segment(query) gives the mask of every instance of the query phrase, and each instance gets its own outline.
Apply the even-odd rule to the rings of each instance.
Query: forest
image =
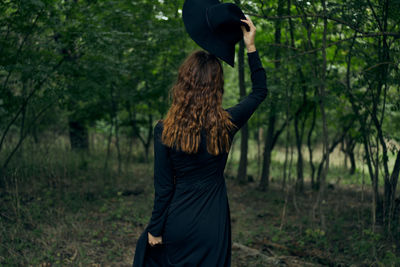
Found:
[[[131,266],[137,239],[150,219],[154,196],[153,177],[153,129],[158,120],[165,116],[171,104],[170,89],[177,77],[178,68],[189,53],[200,48],[187,34],[182,19],[183,0],[1,0],[0,8],[0,266]],[[400,194],[398,188],[400,169],[400,0],[307,0],[231,0],[251,18],[257,28],[256,46],[267,74],[268,96],[235,138],[224,174],[227,184],[232,220],[232,266],[400,266]],[[225,87],[223,107],[233,106],[251,92],[251,82],[245,47],[242,41],[237,44],[234,69],[223,61]]]

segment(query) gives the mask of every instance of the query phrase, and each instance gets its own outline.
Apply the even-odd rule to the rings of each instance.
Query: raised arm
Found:
[[[250,69],[251,73],[252,89],[251,93],[234,106],[226,109],[230,114],[232,118],[232,121],[238,128],[236,132],[246,123],[257,108],[263,101],[267,95],[266,72],[262,65],[259,55],[254,43],[255,31],[255,27],[250,18],[247,18],[247,20],[242,20],[250,26],[250,30],[248,33],[242,25],[242,28],[245,42],[247,49],[248,62]]]
[[[257,49],[256,51],[247,54],[251,73],[252,89],[251,93],[234,106],[226,109],[232,116],[232,121],[238,128],[238,130],[246,123],[257,108],[264,100],[266,98],[267,94],[266,74],[259,57]]]

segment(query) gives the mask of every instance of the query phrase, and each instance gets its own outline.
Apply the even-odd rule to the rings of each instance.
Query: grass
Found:
[[[51,146],[40,147],[27,145],[11,163],[4,188],[0,192],[0,266],[131,266],[136,242],[150,218],[154,197],[152,163],[142,163],[141,151],[134,151],[133,162],[124,162],[122,175],[117,174],[115,161],[111,158],[108,170],[104,168],[104,154],[97,152],[86,155],[67,150],[60,144]],[[361,171],[354,176],[347,175],[347,169],[333,164],[328,179],[336,187],[327,190],[323,210],[325,225],[320,224],[320,218],[314,218],[311,212],[316,195],[307,184],[305,194],[289,194],[286,216],[282,222],[282,211],[285,204],[285,192],[281,191],[280,181],[283,165],[279,154],[275,154],[272,169],[273,184],[268,192],[260,192],[257,188],[258,181],[256,160],[249,160],[249,173],[256,177],[256,182],[239,186],[233,179],[226,180],[231,213],[233,241],[258,250],[269,256],[292,256],[304,261],[318,263],[325,266],[400,266],[400,256],[399,244],[385,240],[379,228],[371,232],[371,197],[368,185],[360,191]],[[232,254],[232,266],[263,266],[262,259],[245,255],[240,251],[234,250]],[[231,166],[238,166],[234,156]],[[233,169],[226,172],[231,177]],[[296,176],[293,165],[292,176]],[[306,169],[306,178],[310,170]]]

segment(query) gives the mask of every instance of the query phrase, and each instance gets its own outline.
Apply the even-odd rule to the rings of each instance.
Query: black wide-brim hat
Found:
[[[243,37],[243,33],[240,26],[244,25],[248,31],[250,30],[248,25],[239,19],[246,19],[246,18],[241,9],[236,5],[232,3],[221,3],[217,0],[186,0],[183,6],[182,13],[183,22],[189,35],[199,46],[223,60],[233,67],[234,67],[235,48],[236,43],[240,41]]]

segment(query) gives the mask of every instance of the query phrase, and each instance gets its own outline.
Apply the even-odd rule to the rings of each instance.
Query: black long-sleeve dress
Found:
[[[161,135],[163,128],[162,122],[158,122],[154,127],[154,183],[155,191],[154,206],[149,224],[138,239],[133,263],[133,267],[154,266],[167,266],[184,267],[189,266],[214,267],[231,266],[231,228],[230,213],[225,181],[223,174],[229,153],[223,153],[217,156],[212,155],[207,152],[205,135],[202,131],[199,152],[191,155],[170,148],[161,143]],[[257,51],[247,54],[251,72],[252,92],[233,107],[226,109],[232,116],[232,121],[240,129],[248,120],[267,95],[266,75]],[[148,243],[148,231],[154,236],[162,236],[162,243],[151,247]],[[232,139],[238,130],[235,130],[229,134]]]

